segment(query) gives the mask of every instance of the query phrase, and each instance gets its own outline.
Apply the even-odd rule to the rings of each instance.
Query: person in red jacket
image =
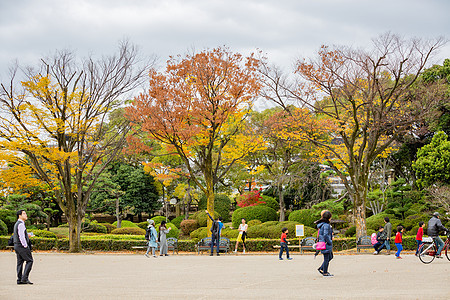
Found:
[[[423,233],[423,229],[425,225],[425,223],[421,221],[420,223],[419,221],[419,226],[418,231],[416,237],[417,247],[416,251],[415,256],[418,256],[419,249],[421,244],[422,244]]]
[[[400,257],[400,253],[403,249],[402,244],[402,234],[404,233],[405,229],[400,225],[397,227],[397,231],[394,242],[397,248],[397,251],[395,255],[397,259],[402,259],[402,257]]]

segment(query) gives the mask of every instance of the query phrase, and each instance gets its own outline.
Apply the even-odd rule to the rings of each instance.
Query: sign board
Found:
[[[296,225],[296,236],[299,237],[303,237],[304,235],[304,225],[302,224],[298,225]]]

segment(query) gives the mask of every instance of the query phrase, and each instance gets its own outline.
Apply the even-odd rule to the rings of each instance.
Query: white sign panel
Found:
[[[304,236],[304,225],[302,224],[300,225],[296,225],[296,236],[299,237]]]

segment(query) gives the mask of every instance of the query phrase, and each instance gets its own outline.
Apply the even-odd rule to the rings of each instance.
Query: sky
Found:
[[[296,59],[312,56],[323,45],[345,45],[355,47],[370,47],[371,39],[389,31],[407,38],[416,37],[427,39],[442,36],[450,39],[450,0],[381,0],[375,1],[355,0],[259,0],[255,1],[237,0],[220,1],[208,0],[147,0],[18,0],[14,1],[0,0],[0,82],[7,78],[8,68],[15,59],[22,65],[37,65],[40,59],[62,49],[74,50],[78,56],[114,54],[120,40],[127,39],[139,47],[142,55],[156,56],[161,67],[170,56],[185,54],[193,49],[199,51],[224,45],[237,52],[247,55],[259,48],[266,54],[270,62],[290,70]],[[432,62],[442,64],[443,59],[450,58],[450,42],[437,55]]]

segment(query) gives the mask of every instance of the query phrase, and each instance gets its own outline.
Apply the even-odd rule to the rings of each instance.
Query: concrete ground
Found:
[[[207,255],[172,255],[168,257],[146,258],[141,254],[88,254],[34,253],[34,264],[30,279],[35,285],[17,285],[15,275],[16,254],[9,252],[0,252],[0,299],[214,299],[362,299],[450,299],[450,261],[444,258],[425,265],[412,255],[404,255],[403,260],[396,260],[393,255],[336,255],[330,264],[330,272],[336,276],[324,279],[317,270],[322,261],[322,255],[314,260],[313,256],[294,254],[291,261],[279,261],[276,255],[225,255],[211,257]]]

